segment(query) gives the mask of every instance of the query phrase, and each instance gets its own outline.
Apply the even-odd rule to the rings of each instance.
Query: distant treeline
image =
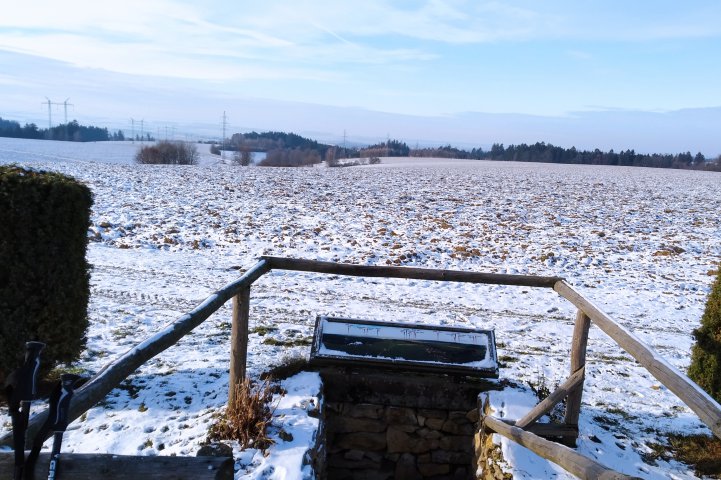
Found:
[[[87,126],[79,124],[76,120],[47,129],[42,129],[33,123],[27,123],[22,127],[18,121],[7,120],[0,117],[0,137],[32,139],[57,140],[83,142],[117,140],[127,140],[122,130],[110,133],[107,128],[102,128],[94,126]],[[152,139],[148,134],[147,140]]]
[[[257,165],[262,166],[291,167],[308,166],[320,163],[332,149],[331,145],[323,144],[311,139],[292,133],[270,131],[261,133],[255,132],[233,134],[228,143],[223,148],[239,152],[239,159],[244,153],[261,151],[266,153],[266,157]],[[221,149],[211,147],[211,152],[219,154]]]
[[[365,157],[406,157],[411,156],[411,149],[404,142],[389,139],[387,142],[379,143],[360,149],[360,156]]]
[[[276,132],[270,131],[261,133],[253,132],[241,134],[237,133],[231,136],[230,142],[233,148],[239,151],[247,150],[267,152],[278,149],[289,149],[314,150],[322,157],[331,146],[330,145],[322,144],[314,140],[292,133]]]
[[[456,148],[449,145],[441,147],[417,149],[411,150],[410,156],[492,160],[573,164],[627,166],[686,169],[703,169],[721,171],[721,158],[710,161],[700,152],[694,155],[689,152],[674,154],[641,154],[631,150],[616,152],[612,150],[606,152],[596,149],[592,151],[584,150],[577,150],[574,146],[568,149],[541,142],[530,145],[524,144],[504,146],[503,144],[493,144],[489,152],[479,148],[475,148],[469,151]]]
[[[706,159],[702,153],[693,154],[689,152],[673,154],[640,154],[632,150],[612,151],[604,152],[598,149],[591,151],[559,147],[543,142],[505,146],[499,143],[493,144],[490,150],[479,148],[464,150],[450,145],[412,149],[404,142],[392,139],[362,148],[354,147],[345,148],[335,145],[327,145],[292,133],[272,132],[252,132],[243,134],[234,134],[226,147],[240,152],[249,151],[267,151],[266,159],[259,165],[268,166],[304,166],[319,163],[324,160],[331,166],[336,165],[340,159],[375,157],[431,157],[488,160],[574,164],[628,166],[687,169],[700,169],[721,171],[721,157],[714,159]]]

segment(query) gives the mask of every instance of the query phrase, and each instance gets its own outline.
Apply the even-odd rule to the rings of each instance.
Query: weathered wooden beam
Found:
[[[138,479],[153,480],[229,480],[233,478],[234,464],[232,457],[195,457],[161,456],[125,456],[106,454],[82,454],[62,453],[56,472],[57,479],[92,480],[101,478],[105,480],[134,480]],[[12,452],[0,452],[0,480],[13,480],[14,456]],[[33,471],[35,480],[48,478],[50,453],[41,453]]]
[[[471,272],[450,270],[430,269],[411,267],[377,266],[346,264],[298,259],[265,256],[261,258],[268,262],[272,269],[288,270],[350,276],[376,277],[457,282],[551,288],[563,278],[523,275],[517,275]]]
[[[522,429],[528,432],[533,433],[538,436],[543,437],[557,437],[572,438],[574,439],[578,437],[578,430],[577,426],[558,423],[542,423],[536,422]],[[500,419],[494,417],[511,426],[515,426],[515,420],[509,419]],[[485,428],[486,433],[493,433],[493,431],[489,428]]]
[[[585,367],[588,338],[591,320],[580,308],[577,313],[572,340],[570,366],[571,373],[575,372]],[[566,410],[564,420],[565,424],[577,425],[579,420],[583,390],[583,383],[569,393],[566,405]]]
[[[268,262],[261,260],[238,279],[212,294],[192,310],[167,325],[164,329],[148,338],[105,366],[82,387],[75,391],[68,414],[69,422],[77,418],[99,401],[144,363],[176,343],[204,321],[241,290],[250,285],[270,270]],[[31,418],[26,439],[33,439],[40,427],[44,423],[47,416],[47,410]],[[12,446],[12,434],[8,433],[0,438],[0,446]]]
[[[245,379],[246,371],[249,319],[250,286],[242,288],[237,296],[233,296],[233,307],[231,337],[231,348],[230,371],[228,405],[235,404],[236,385],[241,383]]]
[[[503,421],[492,416],[487,416],[482,419],[483,426],[519,444],[535,453],[541,457],[555,463],[571,473],[584,480],[599,479],[608,480],[635,479],[639,477],[631,477],[613,470],[565,446],[542,438],[532,433],[515,426],[511,426]]]
[[[585,368],[583,367],[575,372],[552,393],[538,404],[520,419],[516,421],[515,426],[520,428],[524,428],[533,423],[547,413],[579,386],[583,383]]]
[[[721,439],[721,405],[689,378],[667,362],[656,352],[625,328],[617,323],[595,305],[562,280],[556,283],[554,290],[588,315],[594,323],[643,366],[657,379],[692,409],[717,437]]]

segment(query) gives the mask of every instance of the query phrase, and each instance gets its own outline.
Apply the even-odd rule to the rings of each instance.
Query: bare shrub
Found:
[[[267,152],[265,159],[257,165],[267,167],[297,167],[314,165],[321,162],[320,154],[316,150],[296,148],[292,149],[285,148],[281,149],[274,149]]]
[[[334,167],[338,166],[338,161],[336,157],[336,149],[337,148],[333,147],[327,150],[325,156],[325,161],[328,167]]]
[[[178,141],[160,141],[153,145],[145,146],[140,149],[136,154],[135,161],[140,164],[161,164],[184,165],[196,165],[199,159],[199,155],[195,144]]]
[[[549,379],[540,371],[540,375],[535,381],[531,380],[527,381],[528,386],[540,401],[544,400],[554,392],[560,384],[556,381],[552,389],[549,383]],[[559,423],[564,419],[565,408],[567,400],[565,398],[563,401],[555,405],[548,414],[549,417],[553,423]]]
[[[227,409],[217,422],[210,427],[208,434],[208,441],[213,442],[221,440],[234,440],[238,441],[242,449],[250,447],[263,450],[270,446],[273,442],[268,436],[266,431],[272,419],[273,410],[270,406],[273,396],[272,386],[269,379],[255,384],[247,378],[241,382],[235,385],[235,401],[228,405]]]
[[[233,155],[233,163],[240,166],[249,166],[252,162],[252,152],[247,149],[243,149]]]

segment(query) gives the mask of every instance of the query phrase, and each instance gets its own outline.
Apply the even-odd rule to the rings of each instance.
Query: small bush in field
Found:
[[[153,145],[145,146],[138,151],[135,158],[136,162],[142,164],[160,164],[183,165],[196,165],[199,159],[199,155],[195,144],[177,141],[160,141]]]
[[[238,441],[242,449],[250,447],[263,450],[274,442],[267,436],[266,429],[271,422],[273,411],[269,405],[273,398],[272,387],[269,380],[254,385],[248,378],[235,385],[235,401],[229,405],[220,420],[209,428],[208,440],[212,442],[223,440],[234,440]]]

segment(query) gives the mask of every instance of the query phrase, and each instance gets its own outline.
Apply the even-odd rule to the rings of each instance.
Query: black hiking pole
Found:
[[[68,423],[68,413],[72,396],[73,396],[75,385],[81,377],[74,374],[62,374],[60,385],[61,390],[59,398],[54,409],[49,410],[49,418],[52,419],[52,429],[54,433],[53,445],[48,476],[48,480],[55,480],[60,456],[63,434],[67,427]]]
[[[39,355],[46,344],[39,342],[32,341],[26,343],[26,349],[24,362],[22,366],[10,374],[6,383],[6,392],[8,396],[8,402],[13,428],[13,444],[15,459],[14,480],[21,480],[24,465],[25,437],[29,419],[30,407],[32,401],[36,395],[36,382],[40,364]]]
[[[36,463],[45,440],[56,427],[56,420],[58,416],[59,403],[64,394],[63,381],[57,382],[51,393],[49,398],[48,415],[45,422],[38,431],[34,439],[31,451],[25,461],[24,472],[24,480],[34,480],[34,473]],[[82,381],[87,380],[83,377],[76,377],[79,379],[73,383],[72,388],[77,387]],[[72,380],[72,375],[67,374],[60,377],[64,379]],[[63,401],[70,402],[66,394]]]

